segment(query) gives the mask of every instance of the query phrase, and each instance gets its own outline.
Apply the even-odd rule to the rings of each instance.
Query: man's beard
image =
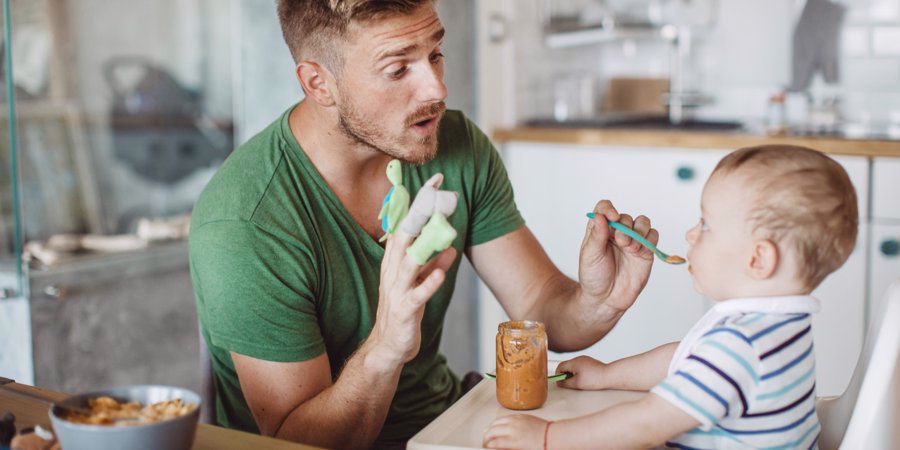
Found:
[[[443,101],[430,104],[419,108],[404,121],[403,130],[411,134],[400,137],[391,136],[384,132],[384,127],[378,125],[376,121],[363,116],[354,103],[348,101],[338,105],[339,123],[339,128],[344,135],[361,144],[407,163],[419,165],[429,162],[436,156],[440,121],[446,106]],[[409,127],[427,118],[437,116],[438,126],[434,134],[424,137],[413,137]],[[344,96],[345,100],[352,97]]]

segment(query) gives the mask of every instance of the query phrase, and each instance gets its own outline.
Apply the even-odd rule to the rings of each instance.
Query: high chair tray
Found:
[[[481,448],[483,434],[495,419],[509,414],[525,413],[551,420],[558,420],[576,417],[600,411],[617,404],[642,398],[647,393],[628,391],[582,391],[560,388],[554,383],[550,383],[547,402],[539,409],[528,411],[515,411],[504,408],[496,400],[494,381],[486,379],[480,382],[469,392],[411,439],[406,446],[408,450],[440,450]]]

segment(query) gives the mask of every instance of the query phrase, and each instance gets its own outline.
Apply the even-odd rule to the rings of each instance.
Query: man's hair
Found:
[[[834,160],[822,153],[805,147],[785,145],[764,145],[736,150],[720,160],[713,173],[725,174],[740,171],[752,184],[755,198],[748,215],[754,233],[774,241],[780,246],[792,247],[798,257],[799,275],[808,289],[813,290],[831,273],[839,268],[847,259],[855,246],[858,224],[858,210],[855,190],[845,170]]]
[[[295,62],[311,58],[317,58],[333,72],[339,72],[343,63],[340,50],[336,48],[335,44],[346,38],[349,26],[353,22],[363,22],[401,14],[408,14],[423,4],[435,2],[433,0],[277,0],[277,11],[284,38]]]

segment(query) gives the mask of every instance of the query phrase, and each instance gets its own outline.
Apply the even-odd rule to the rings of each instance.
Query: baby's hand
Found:
[[[490,426],[483,438],[483,446],[487,448],[514,449],[529,449],[542,450],[544,446],[544,433],[548,421],[529,415],[518,414],[497,418]]]
[[[558,386],[566,388],[581,390],[599,390],[607,388],[606,381],[607,364],[587,356],[580,356],[570,360],[561,362],[556,369],[557,373],[569,372],[573,374],[572,378],[558,382]]]

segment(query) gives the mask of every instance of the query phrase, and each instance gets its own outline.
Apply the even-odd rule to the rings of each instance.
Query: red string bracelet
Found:
[[[548,435],[550,427],[550,425],[554,422],[552,421],[548,421],[545,427],[543,445],[543,450],[548,450]]]

